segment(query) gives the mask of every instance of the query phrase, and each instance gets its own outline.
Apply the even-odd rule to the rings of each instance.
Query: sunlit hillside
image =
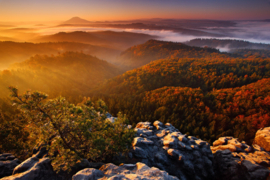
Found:
[[[165,0],[47,0],[0,0],[0,180],[139,180],[270,180],[270,21],[269,17],[270,0]]]
[[[48,93],[52,96],[56,96],[61,95],[69,97],[75,97],[87,95],[89,91],[99,83],[120,74],[122,71],[113,65],[107,62],[86,54],[73,52],[67,52],[57,55],[36,55],[25,61],[13,65],[10,69],[2,71],[0,76],[1,80],[0,82],[1,90],[1,97],[5,97],[8,95],[8,91],[7,87],[11,85],[17,87],[23,91],[31,89],[32,90],[39,90]]]
[[[93,91],[96,96],[101,97],[105,99],[112,113],[116,113],[120,111],[125,113],[132,123],[137,123],[146,119],[153,122],[157,119],[163,122],[169,122],[175,125],[182,132],[202,138],[210,142],[221,136],[233,136],[251,143],[255,133],[259,128],[270,125],[270,121],[266,117],[270,116],[267,105],[260,104],[265,103],[270,96],[269,86],[270,68],[270,59],[266,58],[250,56],[247,58],[241,57],[235,58],[228,54],[221,54],[217,52],[207,55],[203,59],[193,48],[193,54],[198,58],[172,58],[156,60],[140,68],[129,71],[121,75],[111,79]],[[136,49],[138,54],[153,50],[150,45],[149,49],[145,48],[140,51]],[[170,49],[178,48],[178,43]],[[166,52],[173,54],[174,50]],[[140,55],[135,58],[139,59]],[[201,51],[205,49],[199,49]]]
[[[47,42],[43,43],[15,42],[8,41],[4,42],[0,42],[0,67],[2,70],[7,68],[13,63],[17,62],[21,62],[28,59],[32,56],[39,54],[40,55],[58,55],[59,53],[63,53],[69,51],[82,52],[89,55],[96,56],[100,59],[106,60],[112,62],[119,55],[121,51],[112,48],[108,48],[94,45],[80,43],[70,42]]]

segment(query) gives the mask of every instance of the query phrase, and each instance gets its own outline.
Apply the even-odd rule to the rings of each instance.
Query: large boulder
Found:
[[[237,138],[229,137],[221,137],[213,143],[212,149],[214,156],[214,162],[215,178],[219,180],[229,180],[227,179],[236,180],[262,180],[266,179],[269,175],[270,171],[270,153],[266,151],[262,148],[257,145],[249,146],[244,141],[240,142]]]
[[[263,128],[257,131],[255,137],[253,144],[256,144],[265,149],[265,150],[270,152],[270,127],[267,127]]]
[[[66,170],[66,171],[61,170],[58,174],[59,179],[66,180],[71,180],[73,175],[77,173],[77,172],[87,168],[93,168],[97,169],[101,167],[101,166],[105,164],[100,162],[96,163],[90,162],[86,159],[82,159],[82,160],[75,162],[77,163],[73,166],[72,166],[70,170]]]
[[[88,168],[80,171],[74,175],[72,179],[75,180],[96,180],[100,179],[105,180],[109,179],[110,180],[178,180],[178,178],[173,176],[168,175],[168,173],[164,171],[162,171],[157,168],[153,167],[151,168],[146,165],[142,163],[139,162],[135,164],[125,164],[118,166],[115,165],[111,163],[103,165],[99,170],[91,168]]]
[[[156,167],[167,172],[172,175],[176,176],[180,179],[193,179],[208,180],[213,179],[214,175],[212,160],[213,160],[213,156],[212,152],[208,143],[197,138],[180,133],[175,127],[168,123],[164,125],[164,124],[159,121],[155,121],[153,125],[149,122],[142,122],[138,123],[135,129],[136,133],[133,143],[133,149],[129,155],[132,163],[137,162],[141,162],[145,164],[150,167]]]
[[[14,168],[20,164],[20,161],[11,154],[9,153],[2,153],[4,154],[0,154],[0,178],[7,176],[8,176],[12,175]]]
[[[37,155],[34,155],[23,162],[14,169],[13,174],[12,176],[5,177],[0,180],[48,180],[48,179],[52,180],[56,180],[58,179],[56,174],[53,170],[52,165],[51,167],[51,162],[49,158],[43,158],[39,159],[38,156],[40,154],[35,154]]]

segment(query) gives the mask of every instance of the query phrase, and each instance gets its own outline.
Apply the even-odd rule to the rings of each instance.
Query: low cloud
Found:
[[[224,35],[217,39],[233,39],[244,40],[257,43],[265,43],[270,44],[270,22],[254,21],[238,21],[236,25],[227,27],[217,28],[210,27],[204,30],[210,32],[218,33]],[[119,32],[123,32],[123,31],[127,32],[142,33],[157,36],[159,40],[178,42],[183,42],[188,41],[195,38],[216,38],[218,37],[205,36],[200,36],[188,35],[175,32],[168,30],[158,30],[140,29],[136,29],[128,28],[130,29],[110,28],[106,28],[84,27],[59,27],[55,28],[45,28],[38,30],[42,35],[46,35],[53,34],[60,32],[85,31],[93,32],[94,31],[105,31],[109,30]]]

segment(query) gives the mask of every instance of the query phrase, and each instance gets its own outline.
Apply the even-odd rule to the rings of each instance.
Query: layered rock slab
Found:
[[[72,178],[74,180],[178,180],[178,178],[173,176],[168,175],[168,173],[164,171],[162,171],[157,168],[153,167],[151,168],[146,165],[142,163],[139,162],[135,164],[125,164],[118,166],[115,165],[111,163],[103,165],[99,170],[91,168],[89,168],[82,170],[75,174]]]
[[[263,180],[269,178],[270,168],[270,153],[266,151],[258,145],[248,146],[244,141],[240,142],[237,138],[229,137],[221,137],[213,143],[213,145],[211,148],[214,154],[215,179],[226,180],[230,179],[235,180]]]
[[[9,153],[2,153],[4,154],[0,154],[0,178],[7,176],[8,176],[12,175],[14,168],[20,164],[20,162],[16,157]]]
[[[55,172],[54,172],[52,167],[51,164],[51,160],[48,158],[43,158],[39,159],[38,156],[38,154],[36,154],[26,160],[14,168],[13,173],[13,175],[2,178],[1,180],[48,180],[48,179],[52,180],[56,180],[58,179]]]
[[[179,132],[175,127],[168,123],[164,125],[164,124],[159,121],[155,121],[152,125],[150,122],[141,122],[136,125],[135,131],[137,132],[132,145],[133,149],[129,155],[129,156],[136,161],[140,161],[144,163],[150,167],[156,167],[167,172],[172,175],[176,176],[180,179],[186,180],[190,179],[199,180],[206,180],[213,179],[214,175],[213,166],[213,156],[212,152],[208,143],[197,138],[192,136],[188,136]]]

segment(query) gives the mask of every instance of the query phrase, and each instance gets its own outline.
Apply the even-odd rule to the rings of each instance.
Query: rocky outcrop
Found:
[[[270,127],[267,127],[263,128],[257,131],[255,137],[253,144],[256,144],[265,149],[265,150],[270,152]]]
[[[121,180],[119,179],[128,180],[178,180],[178,178],[173,176],[168,175],[168,173],[164,171],[162,171],[157,168],[153,167],[151,168],[146,165],[142,163],[139,162],[135,164],[125,164],[118,166],[115,165],[111,163],[103,165],[99,170],[91,168],[85,169],[80,171],[74,175],[72,179],[75,180],[96,180],[100,179],[105,180],[109,179],[110,180]]]
[[[262,146],[269,148],[268,142],[270,136],[269,132],[269,128],[260,129],[256,134],[255,140],[252,146],[248,145],[244,141],[240,142],[237,138],[229,137],[222,137],[215,141],[211,147],[208,143],[195,137],[183,134],[170,124],[164,124],[156,120],[153,124],[149,122],[139,122],[135,128],[136,134],[132,144],[132,148],[128,155],[129,159],[124,159],[126,163],[117,167],[115,164],[91,163],[84,159],[78,162],[72,167],[70,172],[61,171],[57,174],[53,171],[46,147],[43,145],[33,150],[34,155],[30,158],[20,164],[19,160],[10,154],[0,154],[0,177],[5,177],[0,180],[43,180],[47,179],[54,180],[83,180],[108,179],[113,180],[120,179],[133,180],[148,179],[173,180],[177,179],[184,180],[209,180],[213,179],[220,180],[265,180],[270,177],[270,152],[266,151]],[[120,153],[119,157],[115,158],[118,162],[122,162],[124,155]]]
[[[214,174],[212,161],[213,157],[210,147],[208,143],[197,138],[180,133],[175,127],[168,123],[165,125],[158,121],[154,121],[153,125],[149,122],[141,122],[136,125],[135,131],[137,131],[136,136],[133,142],[133,149],[129,155],[129,156],[134,162],[139,161],[146,164],[150,167],[156,167],[167,172],[172,175],[176,176],[180,179],[195,179],[201,180],[205,179],[209,180],[213,178]]]
[[[101,167],[101,166],[105,164],[100,162],[98,163],[89,162],[89,161],[85,159],[81,159],[83,160],[77,161],[75,165],[70,168],[72,169],[65,171],[61,170],[58,174],[58,178],[61,180],[68,180],[72,179],[72,176],[77,173],[77,172],[87,168],[93,168],[97,169]]]
[[[35,156],[34,154],[31,158],[29,158],[17,166],[16,167],[13,172],[13,175],[2,178],[1,180],[46,180],[50,179],[51,180],[57,180],[57,178],[56,174],[53,170],[52,165],[51,167],[51,162],[49,158],[43,158],[39,159],[38,157],[42,156],[38,152]]]
[[[213,142],[213,146],[211,146],[211,149],[213,153],[214,153],[219,150],[225,150],[227,149],[231,151],[232,152],[245,152],[250,153],[248,152],[253,152],[253,148],[245,143],[244,141],[240,142],[239,141],[237,138],[229,137],[220,137],[219,139]]]
[[[243,141],[239,142],[237,138],[227,137],[221,137],[213,143],[213,145],[211,148],[214,154],[214,163],[215,173],[216,179],[225,180],[231,179],[234,180],[261,180],[265,179],[269,176],[270,170],[270,154],[262,148],[257,145],[253,145],[252,147],[248,145]]]
[[[20,161],[11,154],[9,153],[2,153],[4,154],[0,154],[0,178],[7,176],[8,176],[12,175],[14,168],[20,164]]]

